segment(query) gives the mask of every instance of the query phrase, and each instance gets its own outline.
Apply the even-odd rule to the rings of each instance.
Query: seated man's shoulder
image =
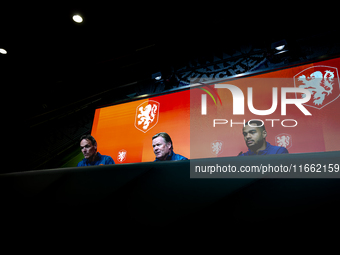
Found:
[[[111,156],[103,155],[102,156],[104,159],[106,164],[115,164],[115,163]]]
[[[252,152],[250,150],[243,153],[242,151],[236,156],[251,156],[256,155],[256,154]]]
[[[270,150],[271,154],[282,154],[289,153],[287,149],[284,147],[271,145]]]
[[[278,152],[276,153],[280,154],[289,153],[287,149],[288,148],[283,147],[279,147]]]
[[[84,159],[80,161],[77,165],[77,167],[85,166],[85,160]]]
[[[187,160],[189,159],[179,154],[175,154],[175,152],[172,158],[172,160]]]

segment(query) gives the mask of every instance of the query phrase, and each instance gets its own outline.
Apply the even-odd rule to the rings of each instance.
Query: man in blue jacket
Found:
[[[82,152],[84,156],[84,159],[78,163],[77,167],[88,166],[100,165],[115,164],[113,160],[110,156],[102,155],[98,152],[97,151],[97,143],[94,137],[90,135],[83,135],[80,140],[80,147]]]
[[[155,154],[156,158],[155,161],[166,161],[171,160],[169,161],[180,160],[187,160],[189,159],[181,155],[174,153],[173,149],[173,145],[172,141],[170,137],[167,133],[163,132],[157,134],[152,137],[152,142],[153,150]]]
[[[272,145],[268,142],[266,142],[267,131],[266,131],[265,127],[261,121],[257,121],[253,120],[255,121],[248,121],[245,125],[243,129],[243,134],[246,144],[248,148],[248,151],[244,153],[241,152],[238,156],[264,155],[275,154],[283,154],[288,153],[288,150],[284,147],[274,146]],[[251,122],[250,124],[249,126],[249,122]]]

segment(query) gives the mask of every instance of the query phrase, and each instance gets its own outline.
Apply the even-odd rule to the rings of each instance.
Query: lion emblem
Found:
[[[275,140],[276,146],[284,147],[288,149],[288,148],[292,147],[292,139],[291,135],[287,134],[283,134],[285,133],[281,134],[280,134],[275,137],[276,141]]]
[[[337,68],[329,66],[314,66],[306,69],[294,76],[295,87],[302,88],[308,90],[311,94],[311,100],[304,104],[315,108],[320,109],[337,99],[340,95],[340,87],[338,75]],[[305,93],[300,96],[305,98]]]
[[[125,161],[127,152],[126,150],[120,150],[118,153],[118,157],[117,158],[119,162],[121,162]]]
[[[149,100],[143,103],[137,107],[136,111],[136,115],[135,124],[136,128],[144,132],[145,133],[146,132],[150,129],[157,124],[158,120],[159,107],[159,103],[158,102]]]
[[[282,137],[277,137],[277,142],[278,146],[285,147],[287,147],[289,144],[290,137],[288,136],[280,136]]]
[[[222,141],[215,141],[211,143],[211,149],[213,154],[217,155],[221,153],[222,151],[222,143],[223,145]]]
[[[143,122],[143,129],[146,130],[153,121],[154,121],[157,110],[157,105],[153,104],[155,105],[148,104],[145,108],[141,107],[139,109],[140,113],[137,118],[141,120],[138,121],[138,125],[141,125]]]
[[[334,79],[334,72],[332,72],[328,70],[326,70],[324,74],[324,75],[319,71],[314,72],[308,77],[307,78],[304,74],[298,77],[298,81],[300,81],[304,84],[299,86],[299,88],[309,89],[313,99],[313,103],[316,105],[320,105],[323,104],[325,97],[332,93],[333,89]],[[306,95],[304,94],[301,96],[303,97]]]

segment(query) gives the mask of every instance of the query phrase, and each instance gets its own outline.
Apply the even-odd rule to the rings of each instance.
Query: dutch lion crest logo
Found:
[[[312,66],[302,71],[294,76],[294,81],[295,87],[301,88],[309,90],[311,94],[311,98],[305,105],[315,108],[320,109],[329,104],[335,100],[340,96],[340,84],[339,79],[338,72],[337,68],[328,66]],[[305,93],[300,96],[305,98]]]
[[[275,138],[275,140],[276,146],[285,147],[287,149],[291,148],[292,146],[292,136],[289,134],[282,133],[282,134],[277,135]]]
[[[148,100],[139,105],[136,109],[135,122],[135,127],[139,130],[145,133],[155,126],[158,122],[159,112],[160,103],[156,101],[150,100]]]
[[[123,149],[118,152],[117,160],[121,163],[126,160],[127,152],[127,151]]]
[[[217,140],[211,143],[211,152],[215,155],[217,156],[218,155],[222,152],[222,148],[223,142],[219,140]]]

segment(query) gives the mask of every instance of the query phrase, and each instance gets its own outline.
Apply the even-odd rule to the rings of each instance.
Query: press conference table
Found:
[[[7,217],[24,222],[39,222],[43,224],[61,223],[96,224],[109,224],[122,227],[151,226],[195,226],[219,224],[264,224],[272,221],[284,223],[289,222],[308,222],[313,219],[320,222],[333,220],[332,216],[339,215],[340,189],[340,178],[313,179],[299,178],[286,179],[282,178],[211,178],[190,178],[190,164],[199,161],[194,159],[186,161],[166,162],[153,162],[73,168],[63,168],[0,174],[1,202],[4,214],[3,219]],[[323,152],[317,153],[282,155],[278,158],[272,157],[245,157],[241,159],[249,164],[259,160],[264,163],[275,160],[301,163],[301,159],[310,158],[321,164],[334,163],[340,163],[340,152]],[[231,164],[239,165],[240,157],[215,158],[213,162],[220,163],[227,161]]]

